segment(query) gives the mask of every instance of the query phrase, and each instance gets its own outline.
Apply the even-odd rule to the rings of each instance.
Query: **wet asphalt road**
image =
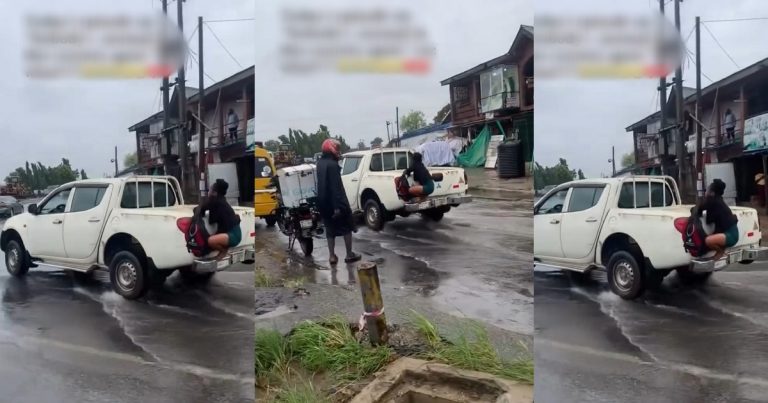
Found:
[[[634,301],[624,301],[609,292],[602,272],[594,277],[595,282],[582,286],[573,285],[566,274],[538,266],[535,273],[536,300],[535,317],[536,401],[540,403],[573,401],[608,402],[764,402],[768,400],[768,270],[768,264],[737,265],[724,272],[715,273],[707,285],[696,287],[681,286],[673,273],[666,279],[663,288]]]
[[[392,318],[397,310],[415,309],[429,315],[477,319],[499,332],[530,336],[533,328],[533,281],[531,273],[532,230],[531,197],[514,201],[480,200],[453,209],[438,223],[425,221],[419,216],[399,217],[377,233],[361,225],[354,237],[354,249],[363,255],[362,259],[377,262],[388,319]],[[361,301],[354,266],[341,263],[333,270],[328,263],[328,251],[325,239],[315,239],[315,251],[310,258],[303,257],[297,244],[293,253],[286,252],[287,240],[276,228],[262,227],[256,230],[257,250],[270,255],[257,260],[257,266],[277,262],[279,275],[288,278],[304,278],[316,291],[325,285],[338,286],[328,297],[313,294],[300,300],[278,295],[281,291],[272,289],[256,289],[257,325],[281,327],[315,315],[324,315],[330,312],[361,312]],[[344,249],[342,238],[337,238],[336,253],[343,261]],[[261,323],[260,319],[273,319],[282,318],[282,323]]]
[[[110,290],[106,274],[98,273],[92,281],[76,280],[70,273],[41,267],[31,269],[25,278],[12,278],[6,271],[3,258],[0,268],[0,402],[240,402],[253,402],[253,265],[239,265],[226,272],[218,273],[208,286],[191,287],[182,284],[175,274],[170,277],[162,290],[152,291],[141,301],[127,301]]]

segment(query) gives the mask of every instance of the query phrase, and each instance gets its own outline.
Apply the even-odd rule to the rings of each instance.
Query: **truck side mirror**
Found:
[[[36,204],[32,204],[30,205],[29,205],[27,210],[30,214],[35,215],[39,214],[38,213],[38,209]]]

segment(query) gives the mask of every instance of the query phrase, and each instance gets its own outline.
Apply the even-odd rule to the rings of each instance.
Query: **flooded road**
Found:
[[[364,259],[377,262],[388,319],[399,321],[412,309],[429,314],[479,320],[497,332],[531,336],[533,327],[532,232],[531,198],[515,200],[478,200],[451,210],[440,223],[428,222],[417,216],[397,219],[387,224],[382,232],[375,233],[362,225],[354,236],[354,248]],[[257,324],[261,321],[263,326],[289,327],[300,319],[337,313],[353,316],[361,311],[360,292],[356,285],[355,265],[346,265],[342,262],[333,270],[328,263],[328,251],[325,239],[315,239],[315,250],[311,258],[302,257],[297,244],[293,253],[286,252],[287,240],[277,229],[260,227],[257,231],[257,265],[284,278],[303,278],[312,294],[308,297],[296,298],[280,289],[256,289]],[[344,252],[342,239],[337,239],[336,253],[343,259]]]
[[[106,273],[97,273],[92,280],[76,279],[71,273],[41,267],[33,268],[23,279],[8,276],[3,260],[0,264],[0,380],[0,401],[19,402],[253,402],[253,265],[239,265],[226,272],[218,273],[208,286],[187,286],[174,274],[167,281],[163,289],[150,292],[144,299],[137,301],[124,300],[110,289]]]
[[[768,393],[768,274],[766,265],[753,264],[748,266],[736,265],[727,272],[715,273],[707,285],[697,287],[681,286],[674,274],[667,278],[661,290],[647,293],[644,297],[634,301],[621,300],[607,289],[604,273],[596,273],[591,284],[575,286],[564,273],[537,266],[535,273],[536,300],[535,313],[536,322],[535,345],[537,402],[585,401],[606,402],[764,402]]]

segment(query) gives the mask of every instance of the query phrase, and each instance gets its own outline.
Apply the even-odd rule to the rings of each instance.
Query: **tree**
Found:
[[[326,125],[320,125],[318,130],[314,133],[307,133],[301,130],[289,129],[288,134],[279,136],[279,141],[283,144],[289,144],[296,155],[305,158],[313,157],[315,153],[320,152],[322,144],[326,139],[333,138],[340,142],[340,151],[343,153],[351,150],[351,147],[347,144],[345,139],[341,136],[332,136]]]
[[[135,152],[127,154],[124,158],[123,164],[123,168],[127,168],[132,167],[138,164],[138,158],[136,152]]]
[[[85,174],[84,170],[78,170],[72,168],[68,159],[62,158],[61,163],[56,166],[46,167],[40,162],[35,163],[25,162],[24,167],[19,167],[12,172],[6,177],[5,181],[8,182],[11,176],[17,177],[22,184],[27,188],[33,190],[42,190],[50,186],[64,184],[76,180]]]
[[[382,138],[378,137],[377,137],[371,142],[371,146],[374,148],[382,146],[381,145],[384,141]]]
[[[585,175],[584,175],[582,170],[580,169],[578,169],[577,174],[578,179],[581,180],[586,179]]]
[[[437,124],[441,123],[451,110],[451,106],[449,102],[441,109],[437,113],[433,120],[433,123]]]
[[[80,174],[80,178],[84,180],[84,179],[88,179],[88,178],[85,171],[83,170],[85,169],[81,169]]]
[[[364,150],[366,149],[366,145],[364,141],[361,140],[358,144],[357,147],[358,150]]]
[[[422,128],[428,125],[427,124],[423,112],[419,111],[415,111],[411,110],[410,112],[400,118],[400,128],[404,133]]]
[[[630,153],[629,153],[622,155],[621,164],[622,168],[627,168],[633,166],[635,162],[634,154]]]
[[[265,149],[272,152],[278,151],[280,145],[280,141],[274,140],[268,140],[265,144]]]
[[[577,178],[582,179],[584,178],[583,172],[570,169],[565,159],[560,158],[557,165],[550,167],[545,167],[535,162],[534,171],[534,189],[539,190],[547,186],[554,186],[571,181]]]

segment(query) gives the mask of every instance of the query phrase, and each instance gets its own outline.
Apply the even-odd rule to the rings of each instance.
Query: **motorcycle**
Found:
[[[322,235],[324,231],[321,221],[319,213],[312,202],[307,202],[293,208],[279,206],[277,210],[277,224],[280,231],[289,238],[288,250],[293,250],[295,242],[298,241],[301,249],[305,256],[311,256],[313,249],[313,241],[314,237]]]

